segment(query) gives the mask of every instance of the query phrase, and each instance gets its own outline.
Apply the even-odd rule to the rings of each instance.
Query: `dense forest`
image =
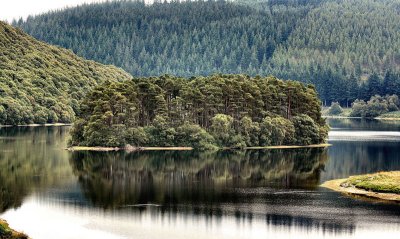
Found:
[[[284,145],[304,145],[317,144],[325,141],[328,129],[324,121],[321,117],[321,103],[313,86],[300,83],[296,81],[281,81],[274,77],[251,77],[243,75],[214,75],[207,77],[193,77],[189,79],[165,75],[160,77],[138,78],[129,81],[119,82],[107,82],[90,91],[82,101],[81,110],[71,132],[72,137],[71,145],[101,146],[123,146],[129,144],[135,146],[182,146],[193,147],[197,149],[207,149],[219,147],[240,148],[252,146]]]
[[[40,123],[70,122],[74,119],[75,113],[79,111],[79,105],[78,101],[86,92],[97,84],[109,80],[125,80],[131,78],[129,74],[112,66],[106,66],[78,57],[69,50],[62,49],[36,40],[20,30],[0,21],[0,125],[4,124],[15,125],[19,124]]]
[[[290,79],[315,84],[322,101],[327,105],[336,100],[343,106],[348,106],[356,99],[367,100],[379,90],[381,95],[400,93],[400,13],[400,2],[396,0],[384,0],[380,1],[368,0],[238,0],[236,1],[173,1],[169,3],[159,1],[149,6],[140,1],[115,1],[98,4],[90,4],[30,17],[26,21],[20,20],[13,23],[39,39],[71,49],[78,55],[104,63],[121,67],[135,76],[158,76],[164,74],[169,74],[186,77],[220,73],[258,75],[274,75],[283,79]],[[389,75],[392,86],[386,88],[383,83]],[[383,85],[378,90],[375,84]]]

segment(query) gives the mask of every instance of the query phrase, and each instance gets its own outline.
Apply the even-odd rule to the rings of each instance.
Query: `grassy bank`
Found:
[[[74,147],[67,148],[67,150],[72,151],[97,151],[102,152],[119,151],[123,150],[131,152],[134,151],[189,151],[194,149],[191,147],[127,147],[123,148],[115,147],[101,147],[95,146],[97,147],[77,146],[72,146]],[[317,144],[313,145],[300,146],[292,145],[270,146],[247,147],[243,148],[243,150],[249,150],[272,149],[287,149],[310,148],[323,148],[331,146],[330,144]],[[228,150],[233,148],[224,148],[221,150]]]
[[[400,171],[395,171],[393,172],[379,172],[381,173],[362,175],[349,177],[341,186],[344,187],[355,187],[357,188],[375,192],[394,193],[400,194]]]
[[[400,111],[395,111],[387,113],[381,115],[376,118],[376,119],[389,120],[400,120]]]
[[[393,201],[400,202],[400,171],[394,171],[390,172],[382,172],[371,174],[352,176],[346,179],[341,179],[328,181],[321,185],[321,186],[340,192],[352,195],[363,196],[380,199]]]
[[[28,236],[22,233],[16,231],[10,228],[7,222],[3,220],[0,219],[0,239],[28,239]]]
[[[329,114],[329,107],[323,107],[321,111],[322,117],[327,118],[346,118],[350,117],[350,116],[352,109],[350,108],[342,108],[343,110],[343,112],[337,115],[333,115]]]

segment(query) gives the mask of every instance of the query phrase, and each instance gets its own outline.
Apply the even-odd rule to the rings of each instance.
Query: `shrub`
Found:
[[[320,136],[319,127],[308,115],[301,114],[292,118],[292,120],[295,130],[295,143],[298,145],[306,145],[317,144],[321,142],[320,140]]]
[[[279,116],[273,117],[266,116],[260,125],[261,130],[260,135],[260,145],[275,145],[292,144],[294,141],[294,136],[295,130],[293,125],[291,121]]]
[[[350,116],[355,117],[376,117],[386,113],[399,110],[399,100],[397,95],[390,95],[392,96],[387,95],[386,97],[382,97],[378,95],[376,95],[371,97],[369,101],[367,103],[362,100],[358,100],[358,99],[353,102],[352,109]]]
[[[245,143],[243,138],[237,135],[233,127],[233,117],[227,115],[221,114],[216,114],[211,120],[211,124],[210,131],[216,142],[220,147],[232,147],[236,148],[245,146]]]
[[[139,127],[135,128],[130,128],[128,129],[126,134],[125,135],[125,139],[127,143],[136,146],[144,146],[148,145],[149,141],[149,136],[145,129],[142,127]]]
[[[192,147],[196,149],[201,150],[216,149],[215,145],[215,141],[213,137],[205,130],[203,129],[198,125],[186,123],[181,126],[177,128],[176,133],[175,142],[177,146]]]
[[[358,99],[354,101],[352,105],[352,110],[350,114],[351,117],[365,117],[366,106],[366,102],[362,100],[358,100]]]
[[[337,102],[332,102],[331,106],[328,111],[328,114],[331,115],[340,115],[343,111],[343,110],[339,103]]]

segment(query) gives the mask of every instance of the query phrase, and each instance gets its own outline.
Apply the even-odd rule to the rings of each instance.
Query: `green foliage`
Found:
[[[394,112],[390,112],[379,116],[379,117],[384,118],[390,118],[395,119],[400,118],[400,111],[392,111]]]
[[[321,143],[325,143],[328,138],[329,131],[330,129],[329,125],[325,124],[326,125],[319,126],[319,137],[317,142]]]
[[[259,139],[261,128],[260,130],[260,126],[258,122],[253,122],[251,118],[247,116],[245,116],[240,120],[238,133],[241,135],[242,139],[247,146],[259,146],[260,144],[260,139]]]
[[[400,94],[400,28],[399,1],[395,0],[345,0],[240,0],[232,2],[228,1],[174,1],[146,5],[141,1],[122,1],[91,4],[44,14],[15,22],[14,25],[18,26],[39,39],[71,49],[79,55],[107,64],[111,64],[121,67],[136,76],[153,76],[167,73],[187,77],[201,75],[205,76],[218,72],[231,74],[244,73],[251,75],[275,75],[284,79],[291,79],[314,84],[325,106],[335,101],[348,107],[356,98],[367,100],[375,94]]]
[[[307,145],[320,143],[321,141],[319,126],[307,115],[299,115],[294,117],[293,117],[292,121],[295,129],[295,143],[298,145]]]
[[[130,78],[129,74],[112,66],[106,66],[90,61],[85,60],[75,55],[70,51],[38,41],[19,30],[0,21],[0,124],[7,124],[11,125],[35,123],[54,123],[58,122],[69,123],[73,121],[79,109],[78,102],[90,88],[106,80],[125,80]]]
[[[71,137],[69,142],[68,143],[68,144],[73,145],[81,145],[79,144],[85,140],[85,139],[83,135],[85,123],[86,122],[82,119],[78,119],[74,122],[74,126],[70,131],[70,135]]]
[[[150,137],[148,132],[146,132],[145,128],[141,127],[138,127],[134,128],[129,128],[126,133],[126,142],[133,145],[140,146],[148,145],[148,144],[150,141]]]
[[[223,146],[236,148],[240,148],[245,146],[245,144],[241,138],[240,135],[237,135],[233,126],[234,119],[230,116],[222,114],[216,114],[211,120],[211,126],[210,131],[219,146],[223,147]]]
[[[83,99],[77,121],[71,131],[71,145],[92,146],[121,146],[129,144],[136,146],[182,146],[193,147],[197,149],[207,149],[219,147],[242,148],[248,146],[292,144],[296,143],[295,129],[290,119],[291,117],[304,114],[318,127],[324,127],[326,122],[321,118],[320,103],[314,88],[297,82],[279,80],[274,77],[257,77],[253,78],[243,75],[214,75],[207,77],[194,77],[187,79],[165,75],[160,77],[138,78],[123,82],[107,82],[95,88]],[[327,135],[319,135],[319,140],[314,140],[322,143]]]
[[[157,115],[154,119],[151,126],[147,127],[146,129],[147,131],[150,136],[150,140],[149,144],[152,145],[169,147],[167,146],[174,146],[176,132],[174,128],[170,127],[169,126],[165,118],[162,116]]]
[[[272,145],[290,145],[294,143],[295,131],[295,129],[293,123],[289,120],[279,116],[271,119],[271,123],[273,127],[271,131]]]
[[[331,106],[328,111],[328,114],[331,115],[341,115],[339,114],[343,113],[343,109],[342,108],[338,102],[332,102]]]
[[[366,102],[363,100],[358,100],[358,99],[354,101],[352,105],[352,112],[350,114],[351,117],[365,117]]]
[[[216,149],[215,144],[215,139],[205,130],[198,125],[186,123],[177,128],[177,132],[175,137],[177,146],[183,145],[192,147],[199,150],[207,150]]]
[[[397,95],[387,96],[383,97],[379,95],[376,95],[371,97],[371,99],[367,102],[366,102],[362,100],[357,100],[353,103],[352,107],[352,111],[350,115],[354,117],[366,117],[371,118],[379,116],[389,112],[393,112],[398,110],[400,105],[399,104],[399,100]]]

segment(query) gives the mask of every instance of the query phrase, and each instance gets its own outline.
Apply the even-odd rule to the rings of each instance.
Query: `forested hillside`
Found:
[[[252,78],[244,75],[214,75],[207,77],[179,78],[166,75],[161,77],[139,78],[123,82],[108,82],[95,88],[83,99],[81,111],[71,133],[72,137],[71,145],[98,146],[122,146],[129,144],[136,146],[185,146],[200,149],[207,149],[215,147],[222,147],[241,148],[255,146],[284,145],[303,145],[318,144],[325,141],[328,130],[324,121],[321,117],[320,104],[315,88],[311,85],[307,86],[295,81],[281,81],[274,77],[263,78],[259,77]]]
[[[398,73],[400,66],[400,2],[396,0],[311,0],[240,0],[232,2],[209,1],[158,3],[151,5],[146,5],[141,2],[123,1],[86,5],[29,18],[13,23],[39,39],[71,49],[80,56],[121,67],[136,76],[162,75],[166,73],[181,76],[208,75],[212,73],[245,73],[251,75],[275,75],[284,79],[292,79],[315,84],[323,102],[339,101],[343,106],[358,98],[367,100],[375,93],[382,94],[400,92],[400,79]],[[387,72],[395,86],[387,92],[383,80]]]
[[[100,4],[86,5],[62,11],[42,15],[17,24],[30,34],[43,40],[72,49],[80,55],[106,63],[112,63],[125,69],[136,76],[144,76],[170,74],[183,76],[202,75],[208,75],[215,72],[265,74],[267,62],[272,55],[278,43],[287,39],[297,19],[305,15],[305,10],[294,11],[286,15],[285,10],[266,16],[265,12],[257,11],[250,7],[220,1],[216,2],[193,2],[157,4],[147,6],[139,2],[121,1]]]
[[[283,77],[297,79],[303,77],[314,80],[314,82],[320,90],[320,94],[323,99],[340,100],[344,96],[351,100],[357,97],[366,99],[375,94],[391,94],[399,91],[400,85],[398,75],[396,88],[380,90],[380,84],[371,86],[370,78],[375,72],[381,82],[387,71],[398,71],[400,67],[400,2],[389,0],[376,1],[370,0],[345,0],[343,1],[328,1],[323,6],[313,9],[301,23],[294,30],[286,43],[278,47],[274,54],[271,64],[279,66],[279,70],[273,69],[273,73]],[[359,88],[357,93],[357,83],[351,78],[355,77],[368,84]]]
[[[18,124],[39,123],[71,122],[79,108],[78,100],[82,98],[85,92],[96,85],[107,80],[113,81],[129,79],[130,75],[122,70],[112,66],[106,66],[78,57],[70,51],[38,41],[23,32],[0,21],[0,124],[7,124],[14,125]]]

